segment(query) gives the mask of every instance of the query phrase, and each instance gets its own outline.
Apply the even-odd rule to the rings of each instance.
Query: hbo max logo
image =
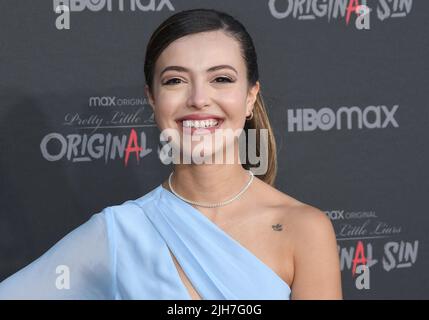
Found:
[[[395,105],[389,110],[385,105],[379,106],[369,106],[363,109],[356,106],[350,107],[342,107],[335,111],[331,108],[325,107],[318,110],[312,108],[294,109],[289,109],[287,113],[288,132],[301,131],[313,131],[317,129],[326,131],[335,128],[338,130],[342,129],[346,129],[350,130],[356,127],[360,129],[365,128],[371,129],[378,128],[385,128],[390,124],[394,127],[400,127],[394,117],[399,106]]]
[[[53,9],[58,15],[55,21],[55,27],[59,30],[69,30],[71,26],[70,19],[70,12],[80,12],[84,10],[88,10],[93,12],[97,12],[102,10],[113,11],[124,11],[126,5],[129,10],[134,11],[138,10],[146,12],[153,11],[160,11],[164,9],[164,7],[171,11],[175,10],[170,0],[53,0]]]
[[[129,6],[130,10],[133,11],[139,10],[142,11],[161,11],[165,5],[172,11],[174,11],[174,7],[169,0],[125,0],[58,0],[53,0],[54,11],[57,11],[57,8],[64,6],[69,11],[81,11],[85,10],[94,11],[100,11],[104,9],[110,11],[118,9],[120,11],[124,11],[124,6]]]

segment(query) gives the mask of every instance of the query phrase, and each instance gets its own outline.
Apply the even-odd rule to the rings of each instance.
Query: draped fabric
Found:
[[[160,185],[137,200],[129,200],[119,205],[110,206],[95,214],[86,222],[68,234],[39,258],[0,283],[0,299],[169,299],[187,300],[191,297],[173,261],[172,253],[201,299],[289,299],[291,291],[287,283],[263,262],[194,207],[180,199]]]

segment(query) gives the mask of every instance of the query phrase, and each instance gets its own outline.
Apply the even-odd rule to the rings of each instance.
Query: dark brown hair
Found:
[[[152,93],[155,63],[162,52],[169,44],[178,39],[187,35],[203,32],[221,30],[238,41],[240,45],[242,56],[245,62],[247,73],[248,87],[253,87],[259,79],[259,76],[256,51],[252,40],[245,28],[241,23],[230,15],[213,9],[192,9],[179,12],[169,17],[155,30],[150,39],[147,46],[144,66],[145,80],[151,94]],[[271,185],[274,185],[277,169],[276,145],[273,131],[269,121],[267,113],[260,90],[259,90],[253,110],[253,118],[246,122],[244,129],[247,138],[249,129],[257,129],[257,145],[256,150],[258,156],[260,153],[259,147],[260,141],[260,129],[268,129],[268,163],[267,172],[260,176],[261,180]],[[247,171],[251,167],[246,158],[246,162],[242,164]]]

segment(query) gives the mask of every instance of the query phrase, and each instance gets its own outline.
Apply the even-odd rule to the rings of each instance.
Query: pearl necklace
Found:
[[[172,193],[182,200],[191,204],[203,207],[211,208],[224,206],[232,202],[240,197],[248,188],[252,182],[254,177],[253,171],[247,170],[250,176],[249,180],[242,190],[236,195],[228,200],[222,202],[209,204],[211,203],[209,203],[197,202],[186,199],[176,193],[172,186],[171,179],[173,174],[173,170],[170,174],[168,181],[170,190],[172,191]]]

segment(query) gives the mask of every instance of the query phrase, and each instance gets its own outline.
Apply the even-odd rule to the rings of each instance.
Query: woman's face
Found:
[[[180,140],[191,137],[202,142],[209,138],[210,144],[205,143],[204,156],[221,150],[222,146],[214,145],[215,132],[235,131],[244,127],[245,117],[250,115],[254,105],[259,87],[259,81],[252,88],[248,87],[246,66],[237,41],[221,31],[211,31],[185,36],[171,43],[161,54],[155,64],[152,95],[150,95],[147,84],[145,88],[146,95],[153,109],[156,122],[160,130],[169,129],[177,130]],[[194,141],[186,152],[190,154],[199,142]]]

